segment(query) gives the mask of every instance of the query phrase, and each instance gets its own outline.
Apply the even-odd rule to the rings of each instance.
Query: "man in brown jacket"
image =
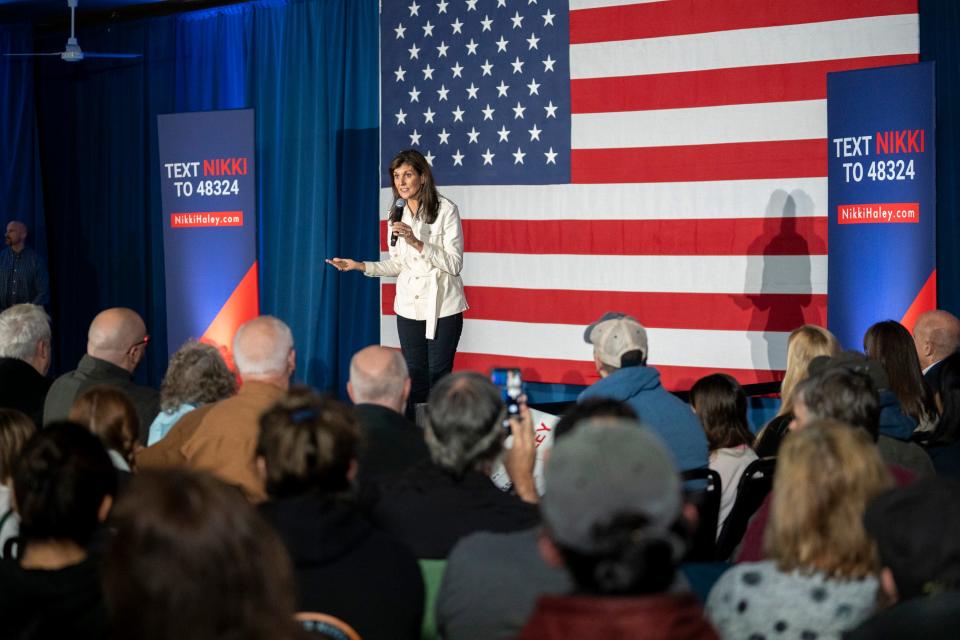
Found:
[[[140,468],[160,467],[184,465],[210,471],[226,482],[240,487],[251,502],[262,502],[266,497],[263,481],[256,468],[254,461],[261,415],[287,393],[291,376],[295,369],[295,353],[291,331],[284,322],[270,316],[260,316],[241,326],[233,340],[233,356],[243,383],[237,395],[200,408],[186,414],[160,442],[140,452],[137,459]]]

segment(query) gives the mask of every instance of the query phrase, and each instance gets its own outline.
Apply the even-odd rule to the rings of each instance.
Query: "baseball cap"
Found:
[[[892,489],[880,495],[869,504],[864,516],[865,530],[876,540],[882,566],[890,568],[901,600],[946,590],[957,590],[960,586],[960,481],[950,478],[936,477],[922,480],[906,486]]]
[[[593,344],[600,360],[605,364],[618,368],[622,366],[621,357],[627,352],[640,350],[646,358],[648,345],[646,332],[643,326],[633,317],[619,312],[607,312],[598,320],[587,327],[584,334],[585,343]]]
[[[640,529],[640,535],[669,542],[674,548],[675,561],[682,555],[684,543],[671,529],[681,515],[682,503],[680,477],[666,445],[651,431],[632,419],[587,419],[574,431],[555,443],[545,469],[545,493],[541,500],[541,513],[553,540],[560,546],[587,554],[605,551],[592,534],[596,526],[604,526],[620,515],[643,515],[648,524]]]

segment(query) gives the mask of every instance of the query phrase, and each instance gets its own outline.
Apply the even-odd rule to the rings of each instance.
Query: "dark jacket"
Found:
[[[61,375],[50,387],[45,403],[43,420],[44,424],[66,419],[76,397],[88,388],[98,385],[109,385],[117,387],[127,393],[136,408],[140,424],[139,440],[145,444],[150,424],[159,412],[159,394],[157,390],[133,383],[130,372],[112,363],[86,354],[81,359],[76,370]]]
[[[391,409],[379,405],[362,403],[355,406],[355,411],[361,427],[362,438],[358,459],[359,467],[357,481],[361,485],[383,476],[399,473],[419,462],[429,460],[429,452],[426,446],[422,429]]]
[[[458,539],[477,531],[508,532],[531,528],[539,523],[539,512],[535,506],[497,488],[489,477],[476,471],[467,471],[460,479],[429,462],[422,462],[398,476],[387,478],[377,483],[372,513],[374,524],[393,534],[412,550],[418,559],[445,559]]]
[[[641,422],[654,430],[672,452],[679,469],[683,470],[704,467],[708,464],[708,445],[702,426],[690,406],[669,392],[661,385],[659,372],[655,368],[647,366],[635,366],[620,369],[590,386],[579,395],[578,402],[593,398],[607,398],[625,402],[638,414]]]
[[[903,638],[922,638],[926,640],[951,640],[957,637],[960,626],[960,591],[952,591],[908,600],[878,613],[844,637],[850,640],[899,640]]]
[[[364,640],[419,638],[424,604],[424,589],[419,566],[411,553],[391,536],[372,527],[351,502],[312,495],[269,501],[260,505],[260,512],[279,532],[291,556],[298,588],[299,610],[325,613],[340,618],[353,627]]]
[[[33,366],[17,358],[0,358],[0,407],[19,410],[31,417],[38,426],[42,425],[44,402],[52,381],[39,373]]]
[[[0,634],[5,640],[42,639],[100,640],[107,638],[107,620],[101,592],[98,564],[94,558],[88,558],[80,563],[57,570],[26,570],[20,567],[19,561],[11,559],[0,561]]]
[[[668,595],[653,595],[625,597],[577,596],[544,596],[538,601],[536,609],[519,637],[522,640],[546,640],[574,638],[642,638],[646,640],[712,640],[719,637],[705,618],[701,607],[692,594]]]

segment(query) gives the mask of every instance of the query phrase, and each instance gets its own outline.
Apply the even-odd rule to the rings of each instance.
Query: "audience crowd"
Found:
[[[891,319],[873,324],[863,337],[863,351],[844,351],[828,329],[808,324],[790,332],[778,408],[767,424],[750,424],[748,392],[731,374],[716,372],[696,380],[686,400],[662,387],[645,328],[630,315],[609,311],[584,330],[599,378],[567,408],[544,440],[523,397],[518,415],[508,415],[501,391],[481,373],[455,372],[435,383],[418,425],[405,418],[411,385],[404,359],[394,350],[372,345],[353,355],[346,392],[350,404],[291,383],[297,361],[293,334],[282,320],[264,315],[242,325],[230,346],[234,370],[218,346],[189,341],[171,357],[160,391],[132,382],[151,340],[141,317],[130,308],[105,309],[90,323],[86,353],[74,370],[50,380],[51,326],[43,307],[25,302],[0,311],[0,635],[12,639],[192,640],[599,638],[955,638],[960,611],[960,320],[944,310],[926,312],[909,329]],[[495,485],[490,475],[502,467],[510,479],[508,491]],[[542,485],[533,477],[538,445],[543,469]]]

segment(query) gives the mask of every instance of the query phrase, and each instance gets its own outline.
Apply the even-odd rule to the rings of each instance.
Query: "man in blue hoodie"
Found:
[[[678,468],[684,470],[707,466],[708,451],[706,437],[699,421],[691,407],[670,393],[661,385],[659,370],[647,365],[648,345],[646,330],[635,318],[619,312],[609,312],[585,329],[584,340],[594,348],[594,361],[601,379],[579,394],[578,403],[593,398],[608,398],[624,402],[634,409],[643,423],[651,428],[665,442],[675,458]]]

